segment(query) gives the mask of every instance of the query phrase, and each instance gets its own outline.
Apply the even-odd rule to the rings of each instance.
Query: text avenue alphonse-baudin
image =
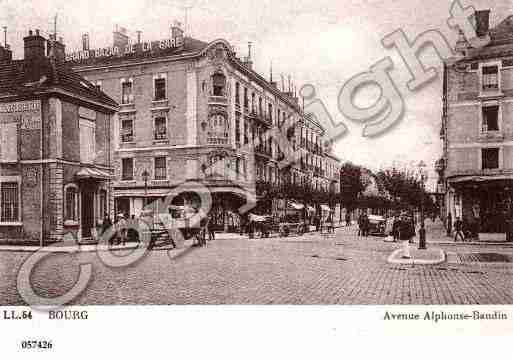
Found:
[[[440,321],[455,320],[508,320],[508,315],[500,311],[486,312],[475,311],[469,312],[455,312],[433,311],[428,311],[421,313],[395,313],[386,311],[383,320],[427,320],[436,322]]]

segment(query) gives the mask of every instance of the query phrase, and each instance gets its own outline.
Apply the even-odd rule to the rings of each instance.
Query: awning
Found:
[[[80,180],[81,179],[88,179],[105,180],[109,180],[111,177],[109,173],[93,168],[83,168],[75,174],[75,177]]]
[[[448,181],[450,183],[473,182],[482,182],[498,180],[513,180],[513,176],[512,175],[502,174],[497,174],[495,175],[484,176],[474,175],[457,177],[453,178],[449,178]]]
[[[303,209],[305,207],[303,206],[305,205],[294,202],[289,202],[289,206],[294,209],[299,210]]]
[[[322,204],[321,203],[320,207],[322,211],[324,211],[331,212],[331,208],[329,206]]]

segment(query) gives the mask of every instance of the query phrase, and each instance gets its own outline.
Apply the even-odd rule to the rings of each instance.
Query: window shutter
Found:
[[[0,125],[0,158],[1,162],[18,162],[18,132],[17,123],[12,122],[10,123],[5,123]]]

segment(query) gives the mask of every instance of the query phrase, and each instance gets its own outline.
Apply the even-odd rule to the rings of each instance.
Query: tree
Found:
[[[399,169],[394,167],[389,169],[380,170],[376,175],[380,184],[391,196],[396,205],[400,207],[411,206],[419,207],[423,195],[426,200],[427,196],[420,180],[413,170]]]
[[[369,184],[369,179],[362,175],[366,169],[350,162],[347,162],[342,165],[340,172],[340,197],[341,207],[344,206],[348,210],[352,210],[357,206],[358,200]]]

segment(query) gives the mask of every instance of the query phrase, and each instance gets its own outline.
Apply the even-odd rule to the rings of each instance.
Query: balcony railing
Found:
[[[208,137],[207,139],[207,143],[213,145],[227,145],[229,141],[230,140],[226,137]]]

